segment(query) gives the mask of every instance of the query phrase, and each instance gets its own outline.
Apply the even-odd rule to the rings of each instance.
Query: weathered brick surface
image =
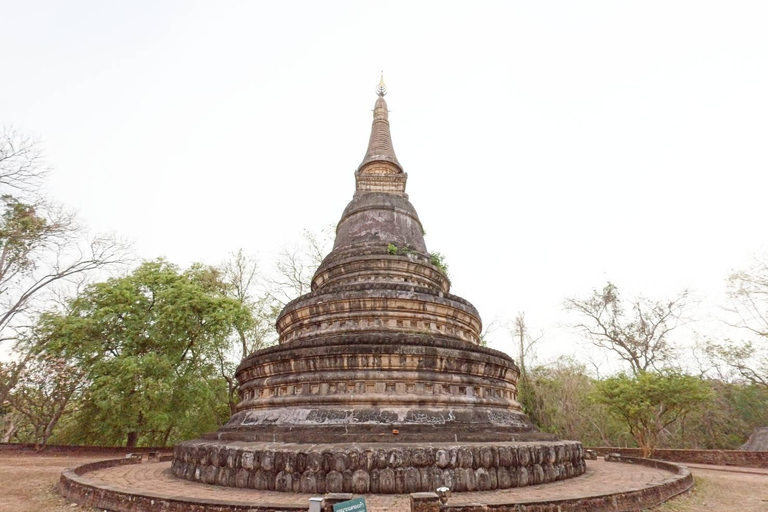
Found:
[[[768,468],[768,451],[715,450],[692,450],[670,449],[657,449],[654,453],[653,458],[672,462],[708,464],[727,466],[736,466]],[[597,447],[591,449],[603,456],[610,453],[617,452],[623,456],[636,457],[642,457],[642,451],[638,448],[623,448]]]
[[[169,463],[126,464],[122,459],[66,471],[62,476],[60,487],[62,494],[77,503],[120,512],[245,512],[307,511],[310,494],[261,491],[246,488],[228,489],[180,480],[170,475]],[[552,483],[548,485],[502,490],[453,494],[441,512],[469,512],[480,511],[519,512],[620,511],[641,510],[657,504],[691,487],[691,474],[684,468],[658,461],[633,460],[629,463],[590,462],[586,476]],[[409,495],[365,495],[370,512],[407,512],[411,508]],[[114,465],[95,470],[89,468]]]
[[[586,469],[581,444],[573,441],[484,443],[358,444],[345,445],[335,444],[305,445],[208,441],[192,441],[177,445],[171,472],[177,477],[202,483],[285,492],[317,493],[338,492],[393,494],[434,491],[437,487],[447,486],[456,492],[488,491],[554,482],[582,475]]]

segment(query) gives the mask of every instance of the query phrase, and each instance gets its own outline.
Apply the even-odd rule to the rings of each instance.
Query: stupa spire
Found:
[[[395,154],[392,143],[388,118],[388,112],[387,104],[383,97],[387,94],[387,90],[382,74],[381,79],[376,89],[378,97],[375,104],[373,112],[373,122],[367,151],[362,163],[358,166],[358,171],[362,171],[365,166],[373,162],[388,162],[396,166],[395,172],[403,173],[402,167]]]

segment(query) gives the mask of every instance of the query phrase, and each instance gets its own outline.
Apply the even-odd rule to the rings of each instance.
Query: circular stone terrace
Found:
[[[193,510],[197,512],[258,512],[307,511],[311,494],[298,494],[242,488],[236,489],[181,480],[173,476],[169,456],[158,462],[136,463],[125,458],[89,464],[64,471],[59,486],[62,495],[75,503],[107,510],[124,512],[140,510],[146,512]],[[693,484],[692,476],[685,466],[660,461],[624,458],[621,462],[589,460],[585,475],[547,484],[499,490],[454,493],[441,508],[440,512],[476,512],[483,511],[514,512],[620,511],[642,510],[659,504],[690,489]],[[368,493],[365,497],[369,512],[406,512],[411,510],[411,496],[404,494],[386,495]]]

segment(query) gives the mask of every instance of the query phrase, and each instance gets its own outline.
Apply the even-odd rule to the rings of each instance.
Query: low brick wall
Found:
[[[83,475],[92,471],[121,465],[141,463],[130,459],[112,459],[83,465],[73,469],[68,469],[63,472],[58,485],[59,493],[67,499],[82,506],[111,511],[134,512],[244,512],[306,512],[307,506],[295,507],[282,505],[278,506],[265,503],[251,505],[240,503],[228,503],[224,501],[197,499],[193,501],[181,498],[150,493],[132,494],[105,486],[96,485]],[[172,461],[172,456],[161,457],[162,462]]]
[[[98,446],[76,445],[47,445],[40,453],[48,455],[55,455],[59,454],[70,455],[108,455],[106,456],[124,455],[128,453],[140,453],[145,454],[150,452],[173,453],[173,447],[137,447],[131,448],[116,446]],[[19,443],[0,443],[0,452],[34,452],[38,449],[35,444]]]
[[[619,493],[615,493],[589,497],[537,502],[527,502],[500,504],[489,504],[473,506],[442,506],[439,512],[580,512],[584,511],[603,512],[638,511],[657,506],[674,497],[689,490],[693,487],[693,476],[687,468],[670,463],[654,460],[622,457],[622,462],[615,462],[620,465],[625,463],[643,465],[665,470],[673,474],[660,485]]]
[[[710,464],[717,465],[768,468],[768,451],[715,450],[657,449],[654,453],[653,458],[672,462],[687,463]],[[626,448],[596,447],[588,449],[595,450],[599,455],[603,456],[608,453],[619,453],[623,456],[642,458],[642,451],[638,448]]]

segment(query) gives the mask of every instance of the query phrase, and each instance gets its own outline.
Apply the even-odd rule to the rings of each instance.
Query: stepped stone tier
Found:
[[[383,81],[379,85],[368,151],[355,173],[356,191],[338,223],[334,246],[313,276],[312,291],[287,304],[277,319],[279,345],[257,351],[243,360],[237,371],[241,399],[231,420],[216,433],[177,445],[172,470],[177,477],[214,484],[294,492],[374,492],[383,493],[428,491],[445,484],[457,491],[538,484],[579,475],[585,471],[581,443],[555,440],[552,435],[541,433],[523,413],[517,398],[518,367],[508,355],[479,345],[482,325],[478,311],[467,301],[450,293],[450,282],[440,261],[427,252],[422,224],[405,191],[407,177],[393,150]]]

